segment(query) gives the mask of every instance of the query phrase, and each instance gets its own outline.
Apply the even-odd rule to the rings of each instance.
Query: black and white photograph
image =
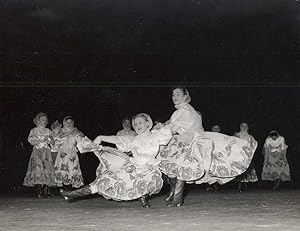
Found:
[[[0,0],[0,230],[7,231],[197,231],[286,231],[300,231],[300,45],[300,0]]]

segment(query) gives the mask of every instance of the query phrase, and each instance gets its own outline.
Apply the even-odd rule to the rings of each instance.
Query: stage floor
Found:
[[[274,231],[279,230],[300,230],[300,190],[283,190],[279,192],[275,192],[264,190],[257,190],[244,193],[240,193],[230,190],[218,193],[211,193],[204,190],[194,189],[186,197],[184,206],[179,208],[168,208],[163,201],[164,195],[159,195],[154,197],[150,200],[151,208],[147,209],[140,207],[137,201],[125,202],[120,202],[108,201],[101,197],[95,197],[71,203],[65,202],[62,198],[58,197],[47,199],[39,199],[35,198],[31,195],[7,195],[2,194],[0,200],[0,230],[11,231],[48,231],[52,230],[67,231],[82,231],[86,230],[97,231],[101,230],[106,231],[114,230],[119,231],[137,231],[159,230],[163,231],[172,230],[188,231],[195,230],[244,230],[248,231],[263,230],[270,230]]]

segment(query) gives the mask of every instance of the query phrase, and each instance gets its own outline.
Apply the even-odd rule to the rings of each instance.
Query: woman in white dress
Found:
[[[65,191],[61,191],[62,195],[69,201],[82,196],[98,193],[107,199],[112,199],[117,201],[124,200],[131,200],[138,199],[143,207],[150,207],[147,197],[160,191],[162,187],[163,183],[162,177],[158,167],[159,161],[155,158],[159,150],[159,145],[166,145],[172,137],[170,130],[168,129],[151,130],[153,124],[149,115],[142,113],[134,116],[132,124],[138,136],[98,136],[94,141],[94,145],[98,146],[102,141],[118,145],[118,150],[111,148],[103,147],[100,152],[95,152],[99,158],[100,162],[97,172],[97,177],[92,183],[81,189],[69,192]],[[94,146],[89,142],[79,142],[83,147],[82,149],[88,145]],[[133,157],[129,157],[124,152],[132,151]]]
[[[177,87],[173,89],[172,100],[177,110],[173,113],[169,121],[164,124],[158,124],[157,127],[168,127],[172,132],[174,136],[167,146],[163,149],[161,149],[157,158],[162,161],[159,165],[161,171],[169,177],[168,181],[170,185],[170,191],[165,201],[169,202],[168,206],[180,207],[183,203],[183,194],[185,182],[198,184],[207,183],[212,184],[216,182],[223,184],[233,179],[245,171],[249,165],[256,147],[251,147],[248,142],[235,137],[213,132],[204,132],[201,115],[189,104],[191,98],[187,89],[182,87]]]

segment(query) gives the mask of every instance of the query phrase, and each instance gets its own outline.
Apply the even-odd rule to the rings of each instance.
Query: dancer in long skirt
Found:
[[[237,176],[238,186],[239,192],[247,191],[248,187],[247,187],[249,182],[256,182],[259,180],[258,179],[255,168],[253,165],[253,161],[251,165],[250,163],[250,166],[243,174],[238,177]],[[252,147],[256,147],[257,146],[257,142],[253,136],[249,134],[249,126],[247,123],[243,122],[241,123],[240,124],[240,132],[235,133],[234,136],[248,141]]]
[[[30,158],[26,175],[24,179],[23,185],[30,187],[35,187],[39,198],[43,198],[48,197],[48,187],[55,185],[54,180],[53,162],[49,144],[50,144],[53,139],[51,137],[51,133],[50,129],[46,128],[48,121],[48,116],[42,112],[37,114],[33,121],[36,126],[35,128],[31,129],[28,139],[28,142],[33,146],[33,150]]]
[[[147,197],[160,191],[163,185],[161,173],[158,168],[159,161],[155,157],[159,150],[159,145],[166,145],[172,137],[171,131],[168,129],[151,130],[153,124],[149,115],[142,113],[135,116],[132,121],[133,127],[138,135],[136,136],[99,136],[93,141],[98,146],[102,141],[117,144],[120,149],[104,148],[98,155],[100,160],[100,164],[97,170],[96,179],[90,184],[78,190],[72,191],[60,191],[67,201],[79,197],[89,195],[94,193],[98,193],[108,199],[112,199],[117,201],[124,200],[131,200],[138,199],[143,207],[150,207]],[[130,151],[133,153],[133,157],[129,157],[124,153]],[[80,144],[82,146],[88,146]]]
[[[78,151],[76,147],[77,143],[76,138],[85,136],[74,126],[74,119],[70,116],[66,116],[63,121],[63,127],[61,132],[55,141],[60,143],[55,163],[55,181],[58,186],[62,187],[69,188],[73,187],[78,188],[83,185],[83,179],[78,156]]]
[[[183,194],[185,182],[198,184],[205,183],[211,184],[216,182],[223,184],[233,179],[242,173],[248,168],[256,148],[251,147],[248,142],[232,136],[228,136],[220,133],[208,132],[204,132],[201,115],[188,103],[191,101],[188,90],[182,87],[178,87],[173,90],[172,97],[176,110],[172,115],[169,121],[164,124],[158,124],[157,127],[169,127],[174,135],[172,139],[166,147],[160,151],[157,158],[162,161],[159,165],[161,171],[168,176],[168,181],[170,185],[170,191],[166,199],[168,206],[181,206],[183,203]]]
[[[273,190],[279,190],[280,181],[290,181],[291,179],[290,174],[290,170],[286,154],[288,146],[286,145],[284,137],[280,136],[277,131],[271,131],[264,144],[263,151],[264,159],[264,163],[262,173],[262,180],[270,181],[274,182],[273,186]]]

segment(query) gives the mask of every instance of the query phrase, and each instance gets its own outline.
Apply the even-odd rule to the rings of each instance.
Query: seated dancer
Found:
[[[164,124],[158,124],[155,128],[169,127],[174,135],[171,140],[165,148],[160,150],[157,159],[161,160],[159,167],[164,174],[168,176],[168,182],[170,185],[170,191],[168,197],[164,200],[169,202],[168,206],[180,207],[183,203],[184,182],[197,184],[206,183],[212,184],[216,182],[223,184],[228,182],[245,171],[248,167],[255,151],[256,147],[251,147],[249,142],[235,137],[213,132],[204,132],[201,115],[189,103],[191,100],[188,90],[182,87],[176,87],[173,91],[172,100],[177,110],[173,113],[169,121]]]
[[[117,201],[124,200],[133,200],[138,198],[143,207],[150,207],[147,197],[160,191],[163,185],[161,173],[158,168],[159,161],[155,157],[159,150],[159,145],[166,145],[172,137],[172,135],[169,129],[161,129],[151,131],[153,124],[149,115],[142,113],[135,116],[132,121],[133,127],[138,135],[136,136],[99,136],[93,141],[96,146],[93,150],[98,157],[100,162],[97,172],[97,177],[92,183],[80,189],[73,191],[68,191],[60,190],[66,200],[72,200],[78,197],[98,193],[107,199],[112,199]],[[103,146],[101,151],[95,151],[102,141],[118,145],[119,150]],[[130,151],[133,153],[133,157],[129,157],[124,153]],[[84,147],[84,142],[77,142]],[[80,152],[84,152],[83,148],[79,147]]]

